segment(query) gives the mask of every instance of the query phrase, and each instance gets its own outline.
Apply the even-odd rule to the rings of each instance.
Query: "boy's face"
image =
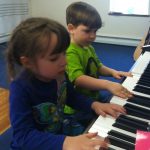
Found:
[[[71,42],[76,43],[78,45],[83,46],[81,47],[86,46],[88,46],[92,42],[94,41],[96,37],[96,33],[97,29],[91,29],[88,27],[84,25],[79,25],[76,27],[70,24],[69,26],[68,24],[68,30],[71,36]]]
[[[56,46],[57,42],[57,38],[56,34],[53,34],[51,38],[51,40],[48,51],[46,53],[44,56],[37,56],[36,61],[37,62],[33,63],[32,68],[31,68],[36,75],[38,79],[42,80],[43,81],[51,81],[49,80],[60,78],[60,76],[64,75],[66,64],[66,59],[65,52],[54,54],[52,53]]]

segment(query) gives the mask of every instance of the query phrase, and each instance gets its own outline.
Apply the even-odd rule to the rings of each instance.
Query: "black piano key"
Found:
[[[130,142],[134,144],[136,140],[136,138],[129,136],[114,130],[112,130],[108,132],[108,135],[110,135],[123,140]]]
[[[142,74],[141,73],[141,77],[145,76],[143,77],[149,77],[149,72],[150,72],[149,68],[146,68]]]
[[[136,123],[141,124],[145,126],[149,126],[149,122],[143,121],[144,120],[139,120],[135,118],[130,117],[126,115],[120,115],[119,117],[127,119],[133,121],[138,122]]]
[[[127,99],[128,102],[137,104],[143,106],[150,108],[150,98],[145,97],[136,95],[135,95],[131,98]]]
[[[131,104],[127,103],[129,104],[125,104],[124,107],[126,109],[127,113],[128,114],[132,116],[140,117],[141,118],[150,120],[150,110],[144,108],[138,107],[140,106],[135,106]]]
[[[148,97],[146,97],[139,95],[134,94],[132,98],[135,97],[135,98],[143,100],[143,99],[148,100],[150,101],[150,98]]]
[[[141,82],[146,83],[148,83],[149,86],[150,82],[150,81],[144,78],[140,78],[138,82],[137,83]],[[150,78],[150,77],[149,76],[149,78]]]
[[[134,94],[133,97],[129,98],[131,99],[134,98],[138,99],[143,100],[143,99],[148,100],[150,101],[150,98],[148,97],[146,97],[139,95]]]
[[[144,75],[139,78],[143,81],[148,81],[149,83],[150,76],[146,75]]]
[[[136,83],[139,85],[141,85],[145,86],[150,87],[150,83],[142,80],[140,80]]]
[[[132,105],[132,104],[127,103],[123,106],[125,106],[136,109],[139,111],[143,112],[143,114],[148,114],[146,115],[150,116],[150,109],[144,108],[136,105]],[[149,119],[150,119],[150,118],[149,117]]]
[[[139,81],[150,83],[149,78],[150,80],[150,77],[146,78],[148,77],[142,77],[139,79],[140,80],[136,82],[140,82]]]
[[[116,128],[120,129],[134,133],[136,133],[137,129],[133,127],[129,126],[128,125],[116,122],[111,126],[117,127]]]
[[[146,79],[149,83],[150,76],[148,74],[144,74],[142,75],[141,75],[140,79],[144,81],[146,81]]]
[[[148,75],[150,73],[150,69],[148,68],[146,68],[143,74],[146,75],[144,74]]]
[[[149,119],[149,116],[146,116],[144,113],[144,115],[141,113],[140,113],[137,111],[131,108],[129,108],[123,107],[126,109],[127,113],[128,114],[132,116],[134,116],[145,119]]]
[[[146,73],[144,74],[142,74],[140,78],[141,79],[144,81],[144,80],[148,80],[149,81],[148,79],[150,78],[149,73],[148,74]]]
[[[130,143],[127,142],[111,136],[108,136],[108,139],[111,145],[112,145],[128,150],[134,150],[135,146],[134,144]]]
[[[145,84],[146,83],[149,87],[150,83],[150,80],[149,82],[150,78],[150,77],[148,78],[140,78],[138,82],[137,80],[137,83],[140,84],[140,82]]]
[[[135,91],[149,95],[150,91],[150,88],[144,87],[145,86],[136,85],[133,90],[134,91]]]
[[[132,108],[133,108],[144,113],[147,113],[148,116],[150,116],[150,110],[146,108],[141,107],[137,105],[134,105],[127,103],[123,106],[126,106]]]
[[[116,122],[119,123],[124,124],[128,126],[131,126],[138,130],[148,131],[149,127],[148,129],[148,125],[139,124],[137,121],[130,120],[126,118],[124,118],[120,117],[116,119]]]

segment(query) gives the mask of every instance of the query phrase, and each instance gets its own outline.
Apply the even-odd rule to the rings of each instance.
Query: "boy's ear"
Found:
[[[75,29],[74,25],[70,24],[68,24],[67,27],[69,33],[73,33],[74,27]]]
[[[24,56],[21,56],[20,59],[21,64],[25,67],[28,68],[32,67],[31,66],[31,61],[28,57]]]

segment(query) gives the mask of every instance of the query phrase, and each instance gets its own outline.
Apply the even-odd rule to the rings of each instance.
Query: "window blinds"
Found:
[[[0,0],[0,42],[4,42],[8,40],[8,36],[10,35],[12,31],[16,26],[17,25],[23,20],[27,18],[29,15],[29,0]]]

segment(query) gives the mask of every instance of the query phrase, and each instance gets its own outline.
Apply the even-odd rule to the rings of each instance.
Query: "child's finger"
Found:
[[[87,133],[86,136],[91,139],[96,137],[98,133],[96,132],[94,133]]]
[[[105,140],[104,142],[104,138],[100,138],[102,139],[93,139],[92,144],[96,150],[101,147],[106,148],[108,147],[108,144]]]

